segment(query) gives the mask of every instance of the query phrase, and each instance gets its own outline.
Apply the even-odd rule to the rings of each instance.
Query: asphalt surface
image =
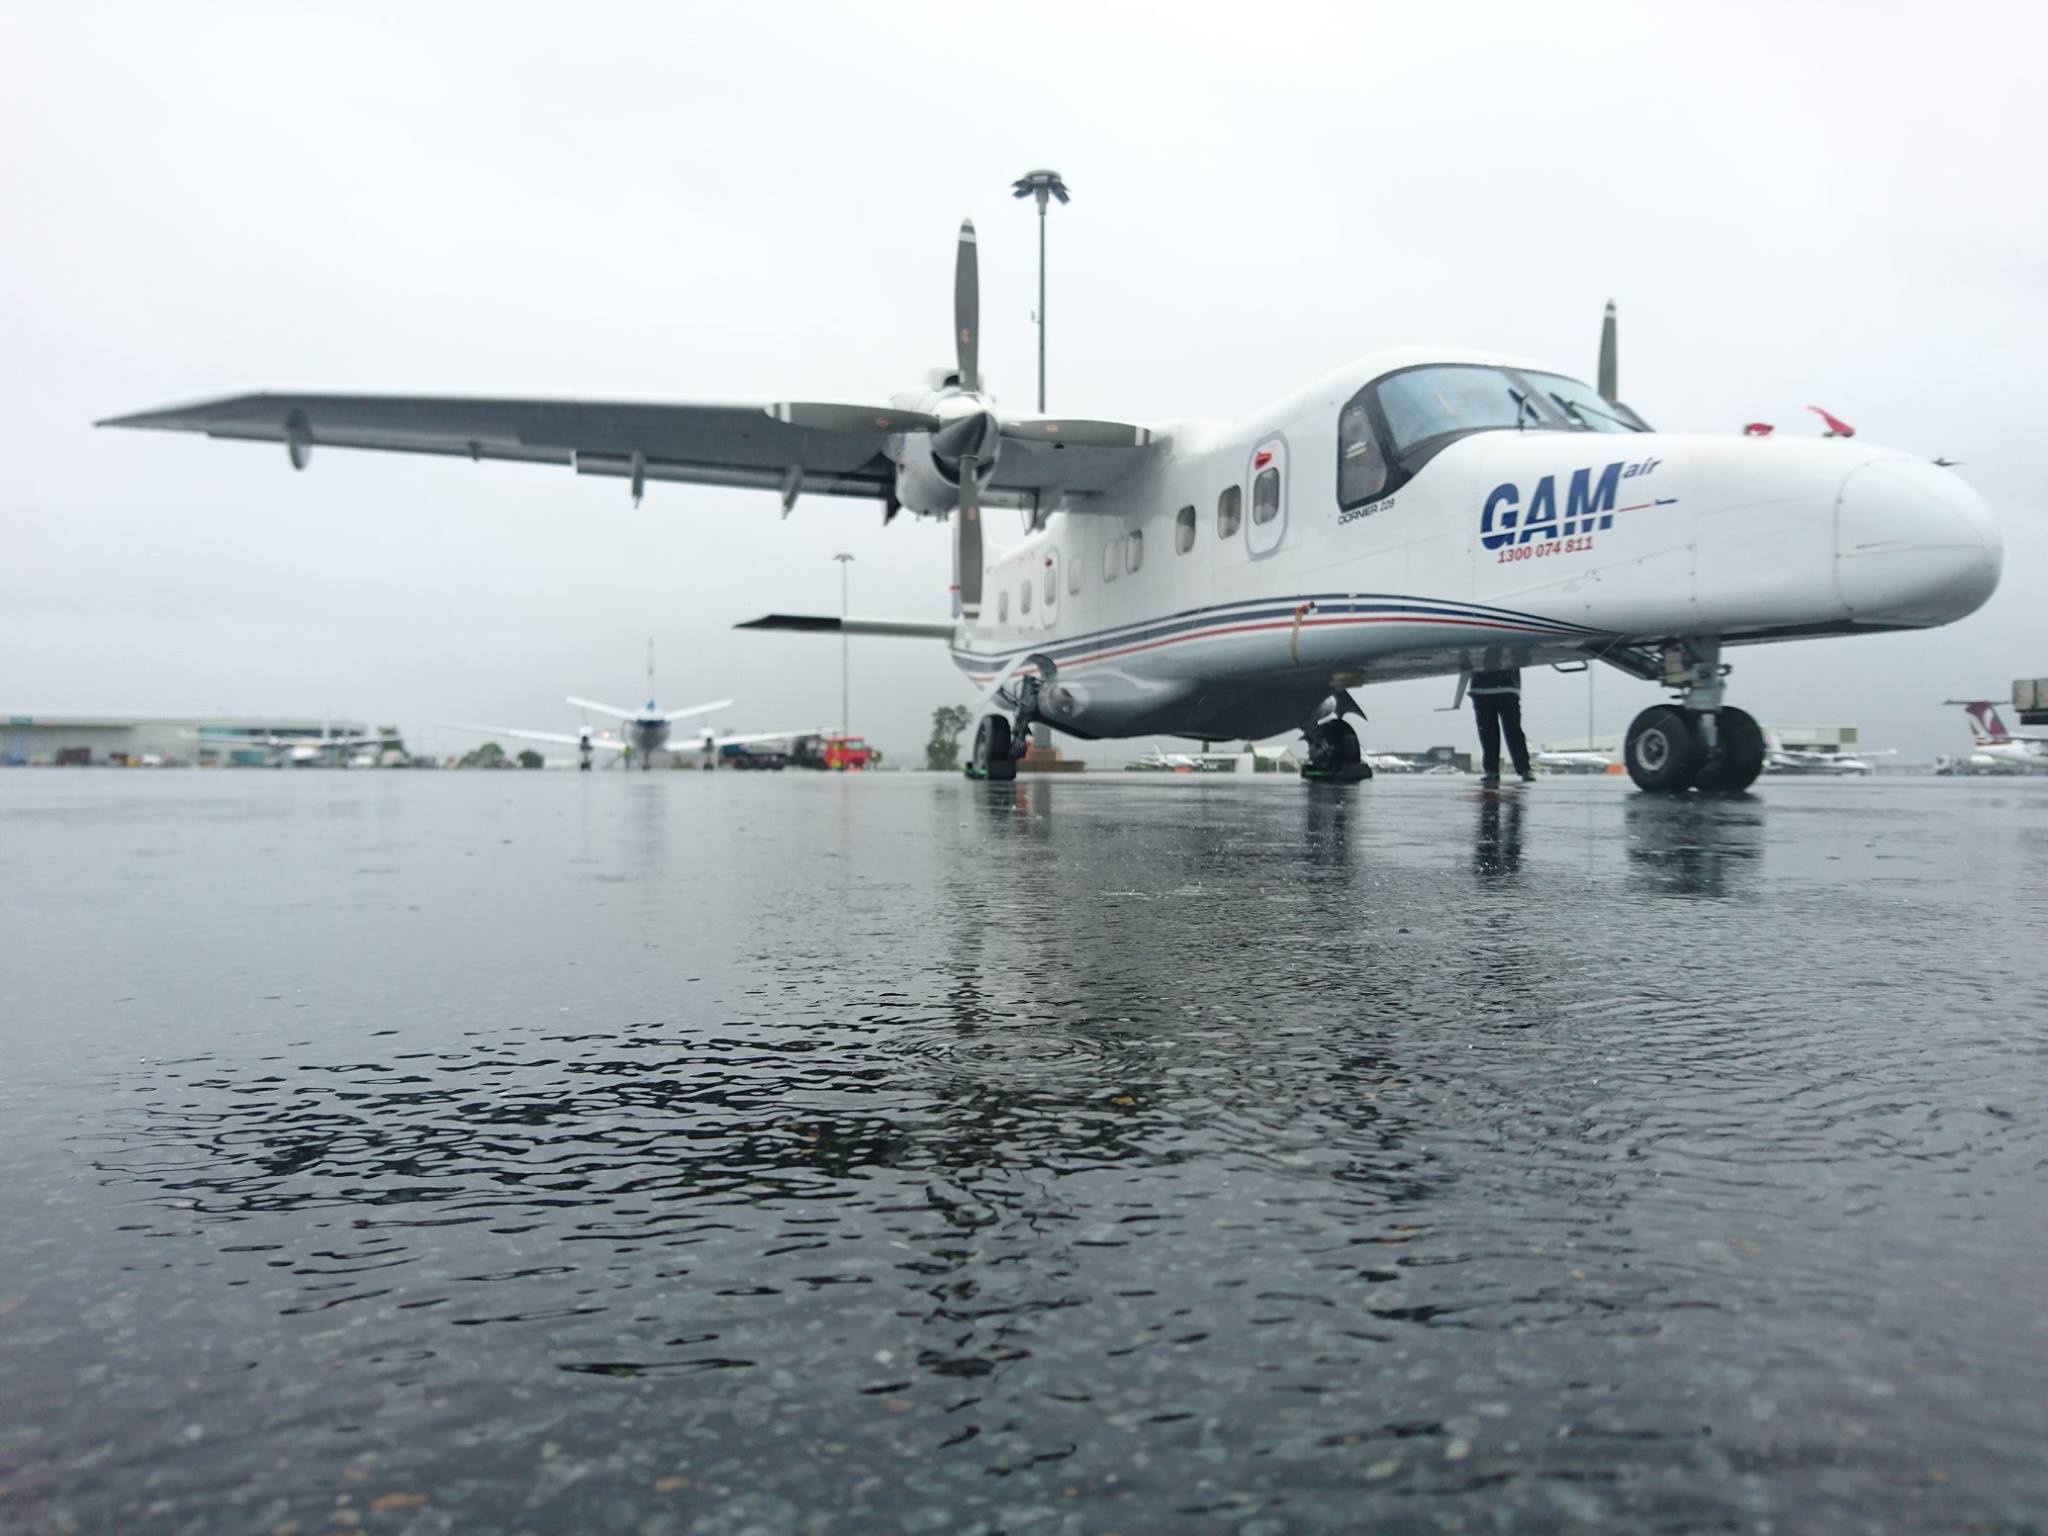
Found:
[[[1613,781],[1556,779],[1494,796],[1442,778],[1328,789],[1283,780],[1109,776],[985,786],[928,776],[18,771],[0,775],[0,1526],[12,1531],[1078,1532],[1184,1530],[2029,1531],[2048,1521],[2048,973],[2048,781],[1771,782],[1738,802],[1658,802]]]

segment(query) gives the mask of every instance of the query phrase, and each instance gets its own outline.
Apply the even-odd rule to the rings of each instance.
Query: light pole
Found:
[[[1028,172],[1012,184],[1013,195],[1020,199],[1035,195],[1040,222],[1039,237],[1039,296],[1035,318],[1038,329],[1038,386],[1037,409],[1042,415],[1046,409],[1046,354],[1045,331],[1046,291],[1046,216],[1049,198],[1056,198],[1063,206],[1071,200],[1069,190],[1056,171],[1041,169]]]
[[[842,581],[842,736],[849,734],[850,717],[849,706],[848,636],[843,624],[848,614],[848,568],[855,558],[854,554],[841,552],[834,555],[833,559],[841,565]]]

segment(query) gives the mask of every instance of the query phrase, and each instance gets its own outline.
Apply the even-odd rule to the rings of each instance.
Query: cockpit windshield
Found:
[[[1588,430],[1610,432],[1646,432],[1652,429],[1626,405],[1605,400],[1595,390],[1575,380],[1550,374],[1524,373],[1524,377],[1576,425]]]
[[[1457,364],[1416,367],[1385,377],[1376,386],[1378,403],[1392,437],[1396,458],[1428,442],[1482,430],[1521,430],[1638,432],[1650,429],[1627,408],[1604,400],[1588,386],[1560,376],[1486,366]]]

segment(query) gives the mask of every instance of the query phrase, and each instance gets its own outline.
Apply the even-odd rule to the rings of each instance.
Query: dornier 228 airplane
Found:
[[[1725,701],[1725,646],[1938,626],[1973,612],[1997,586],[2003,546],[1987,507],[1949,468],[1857,441],[1657,433],[1618,399],[1610,305],[1597,390],[1559,372],[1489,353],[1417,347],[1369,354],[1240,421],[1192,420],[1157,425],[1003,416],[980,382],[977,249],[972,223],[962,225],[954,270],[955,363],[891,403],[625,404],[531,400],[256,394],[154,411],[101,423],[281,442],[299,469],[318,445],[544,462],[629,481],[636,503],[650,480],[777,489],[786,511],[803,492],[875,498],[885,509],[952,519],[955,611],[952,622],[773,615],[743,627],[939,638],[984,695],[969,775],[1008,779],[1035,724],[1087,738],[1156,735],[1236,741],[1304,730],[1312,779],[1369,778],[1349,715],[1363,715],[1349,690],[1364,683],[1592,658],[1672,689],[1677,702],[1644,709],[1626,732],[1625,766],[1645,790],[1739,792],[1761,772],[1767,753],[1758,722]],[[983,515],[990,507],[1022,508],[1031,531],[1000,553],[984,544]]]

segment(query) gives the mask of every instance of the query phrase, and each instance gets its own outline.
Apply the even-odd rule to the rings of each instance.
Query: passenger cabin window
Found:
[[[1009,606],[1007,590],[1001,590],[998,595],[998,623],[1007,623],[1009,616]]]
[[[1126,565],[1128,572],[1135,573],[1141,568],[1143,554],[1143,535],[1141,531],[1133,531],[1127,535],[1125,540],[1127,549]]]
[[[1217,515],[1217,537],[1220,541],[1229,539],[1237,535],[1242,519],[1242,488],[1233,484],[1219,495]]]
[[[1068,591],[1070,595],[1078,595],[1082,589],[1082,562],[1077,559],[1068,561]]]
[[[1190,505],[1181,509],[1177,515],[1175,539],[1177,553],[1183,555],[1189,553],[1194,546],[1196,537],[1196,512],[1194,506]]]
[[[1347,507],[1372,501],[1380,496],[1386,487],[1387,467],[1371,414],[1362,398],[1353,400],[1341,413],[1339,428],[1339,504]]]
[[[1105,582],[1114,581],[1119,573],[1123,556],[1121,539],[1112,539],[1106,543],[1104,550],[1103,567],[1103,575]]]
[[[1030,613],[1032,607],[1033,585],[1028,577],[1020,587],[1020,615]]]
[[[1055,602],[1058,594],[1057,583],[1057,571],[1049,560],[1043,574],[1044,600],[1048,606]]]
[[[1252,518],[1254,523],[1263,525],[1272,521],[1280,514],[1280,473],[1277,467],[1269,467],[1259,472],[1254,481]]]

